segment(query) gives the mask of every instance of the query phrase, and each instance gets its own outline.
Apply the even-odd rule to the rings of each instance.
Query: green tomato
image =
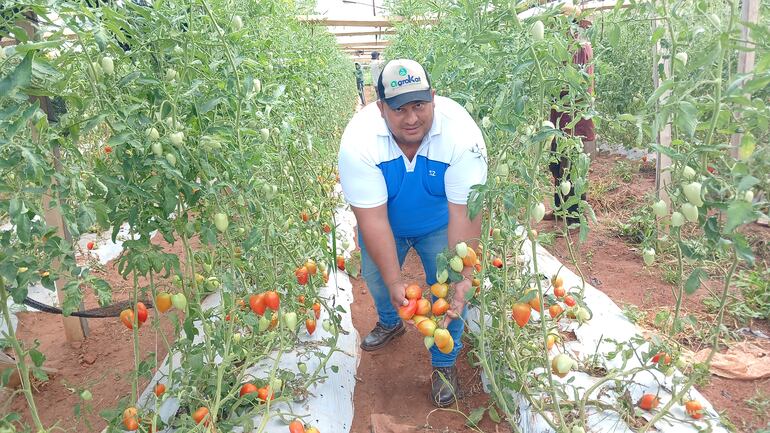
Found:
[[[560,183],[560,190],[563,196],[567,196],[571,190],[572,189],[572,185],[570,181],[564,181]]]
[[[258,322],[258,332],[262,333],[263,332],[269,328],[270,322],[267,318],[265,315],[261,316]]]
[[[288,313],[284,313],[282,318],[285,327],[292,331],[296,330],[297,322],[297,316],[296,312],[286,312]]]
[[[671,223],[672,227],[680,227],[685,223],[684,216],[679,212],[676,211],[672,213],[671,218]]]
[[[690,203],[686,203],[681,206],[681,211],[685,218],[690,222],[697,222],[699,213],[697,207]]]
[[[423,341],[426,348],[426,349],[430,350],[433,346],[435,344],[434,337],[430,336],[425,336]]]
[[[455,248],[456,253],[460,258],[464,258],[467,256],[468,252],[468,248],[466,243],[464,242],[458,242]]]
[[[214,224],[219,231],[223,233],[226,231],[229,225],[228,216],[225,214],[220,212],[213,215]]]
[[[252,82],[254,93],[260,93],[262,88],[261,82],[259,79],[255,78]]]
[[[186,296],[182,293],[176,293],[171,297],[172,305],[177,309],[183,311],[185,310],[187,305],[187,301]]]
[[[262,141],[268,141],[268,140],[270,136],[270,130],[267,128],[261,128],[259,132],[260,132],[260,134]]]
[[[658,201],[652,205],[653,214],[660,218],[663,217],[668,214],[668,207],[665,201],[664,200],[660,200]]]
[[[327,319],[322,322],[322,327],[326,332],[331,333],[332,333],[333,327],[334,326],[332,322],[331,321]]]
[[[694,169],[688,166],[685,166],[682,174],[685,179],[693,179],[696,175],[696,173]]]
[[[688,184],[683,186],[683,192],[688,201],[697,207],[703,206],[703,202],[701,198],[702,186],[699,182],[692,182]]]
[[[530,30],[530,34],[533,40],[536,42],[542,41],[544,37],[544,25],[542,21],[538,20],[531,26]]]
[[[92,400],[93,397],[91,392],[89,391],[91,390],[82,390],[80,394],[81,399],[85,401],[89,401]]]
[[[231,25],[234,31],[238,31],[242,29],[243,25],[243,22],[241,17],[237,15],[234,15],[231,21]]]
[[[436,278],[439,283],[445,283],[448,279],[448,270],[446,269],[442,269],[441,271],[437,272]]]
[[[168,163],[173,167],[175,167],[176,163],[176,158],[173,154],[169,153],[167,153],[165,157]]]
[[[176,79],[178,75],[177,71],[176,70],[172,68],[169,68],[166,70],[165,77],[167,81],[172,81]]]
[[[464,266],[463,262],[461,257],[455,256],[454,256],[450,259],[449,264],[452,270],[459,273],[463,270]]]
[[[149,127],[145,132],[146,136],[152,141],[154,141],[158,140],[160,136],[158,130],[153,127]]]
[[[543,220],[545,213],[545,205],[541,202],[533,206],[530,213],[531,220],[535,223],[538,223]]]
[[[112,58],[108,56],[101,58],[101,67],[103,71],[106,75],[112,75],[114,71],[114,62]]]
[[[151,145],[151,150],[154,155],[158,157],[162,157],[163,155],[163,148],[161,143],[159,142],[153,142]]]
[[[177,132],[176,132],[169,135],[169,139],[172,144],[176,146],[180,146],[184,141],[184,133],[181,131]]]
[[[492,122],[489,116],[485,116],[482,120],[482,126],[484,129],[488,129],[492,126]]]
[[[643,258],[644,262],[647,266],[651,266],[654,262],[655,258],[655,250],[651,248],[645,248],[643,251]]]
[[[688,54],[685,52],[679,52],[674,56],[675,60],[679,61],[684,66],[686,66],[688,62]]]
[[[297,367],[300,372],[300,373],[305,374],[307,373],[307,365],[303,362],[299,362],[297,365]]]

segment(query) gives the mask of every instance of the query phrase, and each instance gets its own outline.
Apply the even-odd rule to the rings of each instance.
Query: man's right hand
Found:
[[[405,297],[405,290],[408,284],[398,281],[390,284],[388,288],[390,294],[391,302],[397,310],[399,307],[407,305],[409,303]]]

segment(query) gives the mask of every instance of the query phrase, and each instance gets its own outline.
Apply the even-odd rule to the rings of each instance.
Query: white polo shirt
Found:
[[[475,122],[463,107],[449,98],[436,96],[433,124],[420,145],[414,158],[410,162],[395,142],[376,104],[372,102],[354,116],[347,126],[342,138],[339,156],[339,172],[344,196],[351,207],[370,208],[387,203],[391,228],[395,236],[402,237],[421,236],[448,225],[448,202],[465,205],[472,186],[485,183],[487,174],[486,149],[482,134]]]

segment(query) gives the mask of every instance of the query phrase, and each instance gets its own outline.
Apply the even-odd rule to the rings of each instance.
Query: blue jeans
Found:
[[[436,283],[436,256],[448,246],[447,228],[444,227],[426,235],[415,237],[395,237],[395,243],[399,266],[402,266],[409,249],[414,248],[422,261],[428,286]],[[362,265],[362,273],[375,303],[379,318],[379,322],[386,328],[394,328],[401,320],[395,308],[391,302],[389,291],[383,280],[375,263],[368,255],[362,237],[359,232],[358,238],[361,249]],[[433,367],[446,367],[453,366],[462,346],[461,340],[464,327],[464,320],[454,319],[447,327],[455,343],[453,351],[447,354],[441,353],[435,345],[430,349]]]

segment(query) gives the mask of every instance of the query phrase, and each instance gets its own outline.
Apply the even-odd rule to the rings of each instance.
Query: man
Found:
[[[486,182],[487,169],[485,144],[481,132],[472,118],[459,104],[447,98],[436,96],[423,67],[413,60],[397,59],[386,63],[377,83],[378,102],[366,107],[354,116],[343,134],[339,158],[339,173],[344,194],[357,219],[362,257],[362,273],[375,303],[379,318],[377,325],[363,340],[361,346],[364,351],[380,350],[395,337],[405,334],[405,326],[397,314],[397,307],[406,305],[405,292],[407,282],[401,277],[401,267],[409,249],[414,248],[422,260],[428,286],[436,282],[436,255],[462,241],[475,245],[480,235],[481,216],[470,221],[467,210],[467,199],[472,186]],[[471,288],[471,270],[469,266],[461,272],[466,278],[456,284],[450,312],[445,322],[455,344],[452,352],[443,355],[434,345],[431,351],[433,369],[430,397],[435,406],[444,407],[453,403],[458,392],[455,361],[462,346],[463,321],[457,317],[465,309],[465,295]]]
[[[380,58],[380,53],[377,51],[372,51],[371,54],[370,66],[371,80],[372,86],[376,88],[381,73],[383,68],[383,62]]]
[[[572,62],[587,75],[586,92],[589,96],[593,94],[594,66],[592,62],[593,54],[591,43],[585,36],[585,30],[591,27],[591,21],[584,19],[577,22],[577,29],[570,32],[577,45]],[[595,153],[595,138],[594,125],[592,119],[582,118],[575,124],[574,129],[567,127],[572,121],[571,114],[552,109],[550,115],[550,121],[559,129],[563,131],[568,135],[582,138],[584,150],[590,154]],[[548,165],[553,176],[555,185],[554,202],[556,208],[561,207],[562,199],[559,192],[559,187],[562,181],[569,181],[569,159],[561,158],[558,162],[554,162]],[[576,214],[580,210],[577,203],[568,208],[567,225],[569,226],[581,222]],[[574,194],[574,186],[563,198],[564,203]],[[551,144],[551,152],[557,152],[557,141],[555,137]],[[568,97],[570,92],[565,90],[560,93],[560,98]],[[546,214],[546,219],[555,219],[553,212]],[[581,199],[586,201],[586,195],[582,194]]]
[[[364,88],[363,71],[360,64],[357,61],[355,64],[355,73],[358,92],[361,100],[362,105],[366,104],[364,93]]]

